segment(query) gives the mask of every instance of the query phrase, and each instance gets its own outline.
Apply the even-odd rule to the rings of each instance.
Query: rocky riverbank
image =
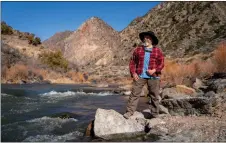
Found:
[[[219,141],[226,141],[226,73],[216,73],[211,77],[202,81],[197,79],[192,88],[181,86],[167,87],[162,89],[161,96],[161,114],[156,118],[150,118],[152,113],[147,109],[140,112],[135,112],[135,114],[127,120],[119,113],[113,110],[97,109],[95,117],[93,122],[91,122],[86,131],[86,136],[93,136],[95,141],[190,141],[208,141],[212,142]]]

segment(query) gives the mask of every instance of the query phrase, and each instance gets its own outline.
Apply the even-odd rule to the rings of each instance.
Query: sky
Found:
[[[22,32],[28,32],[33,33],[37,36],[43,41],[49,38],[58,32],[62,32],[67,30],[74,31],[83,23],[90,18],[94,16],[98,17],[104,21],[109,25],[115,29],[116,31],[120,31],[127,27],[129,23],[137,17],[145,15],[148,11],[160,3],[151,1],[147,2],[99,2],[90,2],[86,1],[82,2],[36,2],[14,2],[6,1],[1,3],[1,21],[4,21],[13,28]]]

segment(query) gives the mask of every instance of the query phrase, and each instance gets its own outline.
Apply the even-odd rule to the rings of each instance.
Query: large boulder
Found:
[[[125,119],[121,114],[113,110],[111,110],[99,109],[101,108],[97,109],[94,122],[89,125],[86,131],[86,135],[88,135],[92,134],[92,131],[91,127],[93,126],[94,136],[100,138],[107,140],[122,140],[130,138],[136,138],[144,135],[148,132],[149,132],[151,128],[159,124],[166,124],[160,118],[158,119],[145,119],[144,114],[136,111],[129,119]]]
[[[208,89],[208,91],[212,91],[211,90],[217,93],[226,92],[226,78],[224,79],[211,79],[207,81]]]
[[[161,101],[161,104],[167,108],[168,108],[170,114],[173,115],[192,115],[207,114],[211,114],[212,112],[212,108],[214,101],[215,103],[215,98],[197,97],[184,97],[186,98],[182,98],[166,99]]]
[[[134,119],[130,119],[126,120],[121,114],[113,110],[107,110],[98,108],[96,112],[94,124],[94,132],[96,137],[101,137],[99,138],[107,139],[118,138],[124,136],[137,135],[141,133],[144,133],[144,125],[143,125],[135,120]]]
[[[161,93],[160,95],[162,98],[162,100],[167,99],[173,99],[182,98],[191,97],[191,95],[187,94],[184,93],[179,91],[175,88],[174,87],[172,88],[164,88]],[[194,96],[193,94],[192,96]]]
[[[169,116],[161,117],[150,119],[144,119],[142,114],[140,112],[136,112],[130,119],[123,119],[122,115],[113,110],[97,109],[95,121],[96,124],[94,124],[94,120],[88,127],[88,134],[92,133],[94,128],[95,133],[93,133],[96,137],[91,141],[108,141],[127,142],[129,141],[134,142],[138,142],[149,141],[147,142],[157,141],[164,142],[173,141],[177,142],[178,141],[225,141],[224,130],[226,126],[225,118],[220,118],[216,119],[215,117],[207,116]],[[142,132],[142,134],[134,133],[128,136],[128,132],[121,132],[126,130],[124,128],[130,129],[134,131]],[[139,129],[138,126],[145,127]]]

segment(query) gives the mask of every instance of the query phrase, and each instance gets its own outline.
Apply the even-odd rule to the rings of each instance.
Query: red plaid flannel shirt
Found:
[[[129,64],[129,66],[131,77],[133,77],[133,74],[136,73],[139,75],[142,73],[144,63],[144,59],[145,51],[143,46],[142,46],[135,48]],[[162,69],[163,69],[164,65],[164,57],[162,51],[157,47],[153,47],[150,58],[149,62],[149,66],[148,68],[149,70],[156,69],[156,74],[160,74]]]

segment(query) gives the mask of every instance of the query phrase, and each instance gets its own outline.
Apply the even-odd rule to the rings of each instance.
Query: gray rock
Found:
[[[165,124],[167,123],[162,120],[163,119],[156,118],[152,118],[154,119],[147,120],[146,125],[147,123],[148,128],[152,128],[157,125],[164,124]]]
[[[134,119],[135,120],[141,118],[142,119],[143,118],[144,120],[144,115],[142,113],[135,111],[134,113],[130,118],[130,119]]]
[[[161,101],[162,105],[168,108],[170,114],[173,115],[186,115],[203,114],[211,114],[212,110],[211,109],[213,101],[214,103],[214,98],[196,97],[188,97],[186,98],[170,99],[166,99]]]
[[[198,89],[202,88],[206,89],[208,87],[204,85],[204,84],[200,79],[196,78],[196,80],[194,84],[193,83],[193,88],[197,90],[200,90]]]
[[[217,96],[216,95],[214,91],[210,91],[206,93],[205,92],[204,96],[209,98]]]
[[[178,93],[176,89],[177,88],[165,88],[164,90],[163,88],[161,95],[160,95],[162,98],[162,100],[167,99],[176,99],[181,98],[190,97],[190,95],[187,95],[182,93]]]
[[[20,79],[19,84],[26,84],[28,82],[24,80],[21,80]]]
[[[123,95],[129,96],[131,93],[131,91],[127,91],[123,92]]]
[[[162,90],[161,96],[163,99],[166,98],[173,98],[171,97],[175,95],[178,94],[175,88],[166,88]]]
[[[133,119],[125,119],[122,115],[117,112],[113,110],[107,110],[98,108],[96,112],[94,124],[94,130],[95,136],[105,139],[109,139],[118,138],[126,136],[136,135],[144,133],[144,126],[139,123],[137,123],[137,121]]]
[[[226,92],[226,79],[211,79],[207,81],[208,89],[208,91],[211,91],[212,90],[217,93],[224,92]]]
[[[167,108],[162,105],[158,106],[160,107],[160,115],[161,113],[165,114],[169,114],[169,112]]]
[[[116,139],[123,140],[126,138],[133,138],[137,136],[142,136],[149,132],[154,126],[164,124],[166,123],[161,119],[159,118],[148,119],[145,119],[143,114],[139,112],[135,112],[133,116],[132,116],[128,119],[126,119],[119,113],[113,110],[107,110],[98,108],[96,112],[94,124],[94,133],[96,137],[102,138],[106,140],[114,140]],[[150,112],[150,110],[145,110],[146,112]]]

